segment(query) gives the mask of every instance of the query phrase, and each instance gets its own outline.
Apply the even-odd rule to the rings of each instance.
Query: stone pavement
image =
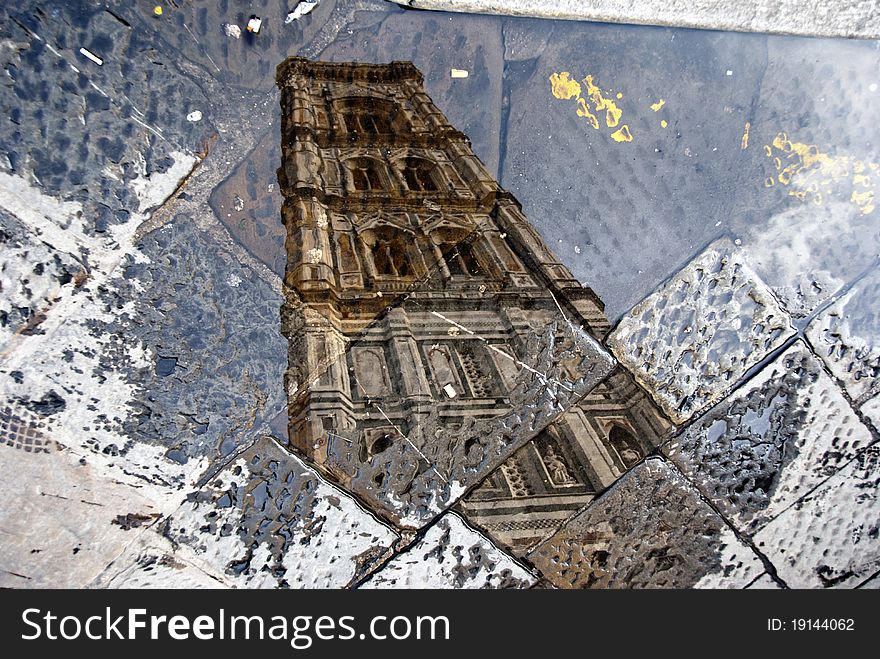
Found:
[[[189,5],[152,16],[152,3],[22,3],[2,9],[0,157],[0,444],[6,502],[0,510],[0,584],[15,587],[435,587],[876,587],[880,570],[877,438],[880,415],[876,306],[880,237],[876,219],[878,59],[876,44],[409,12],[372,0],[324,0],[310,15],[285,25],[288,3],[264,2],[265,32],[227,37],[223,25],[245,21],[251,9]],[[596,491],[581,489],[550,523],[526,533],[483,526],[472,499],[414,531],[393,528],[286,448],[288,344],[280,328],[285,250],[275,177],[280,141],[274,66],[291,53],[337,61],[412,60],[425,74],[427,91],[499,180],[520,199],[528,218],[575,275],[599,293],[614,328],[604,341],[621,365],[612,377],[655,418],[647,457],[609,471]],[[515,480],[515,463],[486,466],[477,493]],[[598,386],[575,411],[589,423]],[[540,515],[534,502],[504,522]],[[551,85],[565,71],[578,93]],[[81,46],[104,59],[101,67],[78,52]],[[450,78],[452,67],[470,71],[467,79]]]

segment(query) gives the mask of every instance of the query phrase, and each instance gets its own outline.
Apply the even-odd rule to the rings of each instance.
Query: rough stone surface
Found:
[[[746,587],[746,589],[771,589],[773,590],[782,589],[778,582],[771,577],[767,572],[758,578]]]
[[[880,389],[880,325],[875,305],[880,289],[880,270],[873,270],[831,305],[820,313],[807,328],[807,336],[817,353],[826,363],[831,371],[843,384],[850,397],[859,404],[876,395]]]
[[[546,579],[559,588],[684,588],[699,585],[708,586],[743,587],[763,572],[763,566],[754,552],[739,541],[721,517],[710,508],[680,473],[661,459],[652,458],[637,466],[598,499],[564,525],[558,532],[530,552],[528,558]]]
[[[133,309],[126,315],[127,324],[149,349],[150,368],[138,373],[139,396],[125,427],[134,439],[163,445],[169,457],[181,463],[193,457],[222,458],[252,440],[284,406],[283,375],[287,360],[286,342],[279,332],[281,296],[251,268],[243,267],[236,256],[194,225],[193,218],[181,214],[172,222],[145,237],[139,245],[136,258],[130,258],[125,271],[126,288],[115,291],[116,297],[134,299]],[[106,327],[108,332],[123,332],[123,325],[113,322]]]
[[[561,19],[674,26],[706,29],[768,32],[822,36],[856,37],[869,39],[880,37],[880,22],[872,4],[855,0],[843,0],[805,5],[795,0],[754,0],[738,3],[719,2],[710,0],[695,3],[678,0],[671,2],[650,2],[601,0],[392,0],[400,4],[414,8],[444,11],[473,12]]]
[[[713,504],[742,532],[753,532],[832,475],[872,441],[872,436],[853,411],[819,361],[802,342],[797,342],[768,365],[754,378],[712,409],[664,447],[664,451]]]
[[[768,289],[744,262],[739,252],[722,241],[712,245],[666,284],[627,314],[609,336],[608,343],[615,355],[649,391],[661,407],[674,421],[683,422],[719,399],[751,368],[794,333],[787,316]]]
[[[230,587],[224,581],[222,575],[209,574],[193,565],[184,558],[187,549],[175,546],[168,540],[150,529],[142,533],[89,584],[89,588],[132,589],[160,589],[165,588],[214,589]]]
[[[360,587],[369,589],[392,588],[527,588],[535,583],[535,579],[529,572],[483,537],[471,529],[455,513],[447,513],[425,532],[424,536],[411,547],[395,557],[373,575]]]
[[[792,588],[851,588],[875,574],[880,566],[880,518],[878,514],[878,486],[880,482],[880,452],[877,445],[872,445],[820,486],[789,508],[755,535],[756,545],[776,567],[779,576]]]
[[[79,460],[75,452],[44,443],[39,451],[23,446],[0,445],[0,459],[4,472],[2,490],[5,501],[15,503],[0,508],[0,534],[3,550],[0,554],[0,586],[16,588],[83,588],[142,531],[117,522],[133,514],[146,525],[156,521],[162,512],[146,493],[106,478],[101,469]]]
[[[312,588],[344,587],[358,578],[389,550],[398,537],[342,492],[323,481],[314,471],[269,438],[263,438],[237,456],[202,488],[187,497],[187,501],[165,523],[165,535],[193,551],[196,565],[221,574],[236,587],[269,588],[281,587]]]
[[[806,317],[877,261],[880,238],[880,227],[872,214],[862,214],[857,206],[846,201],[833,201],[824,205],[804,204],[789,208],[771,217],[767,224],[752,227],[743,247],[746,260],[782,301],[787,311],[797,318]]]

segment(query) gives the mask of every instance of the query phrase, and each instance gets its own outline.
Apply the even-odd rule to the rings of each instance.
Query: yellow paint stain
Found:
[[[651,110],[656,113],[657,112],[665,105],[665,99],[661,98],[657,102],[650,105]]]
[[[605,98],[601,90],[593,81],[593,75],[587,75],[583,81],[586,86],[587,94],[595,108],[596,112],[600,112],[605,109],[605,122],[607,127],[612,128],[617,126],[623,111],[612,100]]]
[[[765,187],[771,187],[776,183],[791,187],[787,194],[804,202],[810,201],[821,206],[826,199],[843,198],[856,206],[863,216],[875,210],[875,183],[880,177],[880,164],[860,160],[847,155],[832,155],[822,151],[818,146],[791,140],[786,133],[778,133],[769,146],[765,145],[765,153],[772,161],[776,175],[765,180]]]
[[[595,129],[599,129],[599,122],[597,117],[591,113],[586,103],[585,99],[581,98],[577,99],[578,104],[577,115],[586,118],[588,122]]]
[[[748,144],[750,127],[750,122],[746,122],[744,127],[744,131],[741,142],[741,149],[744,150],[748,148]]]
[[[571,80],[569,72],[552,73],[549,79],[551,84],[552,92],[555,97],[561,100],[566,100],[572,98],[578,98],[581,94],[581,86],[577,81]]]
[[[665,120],[661,120],[660,124],[662,128],[666,128],[668,126],[668,122]]]
[[[631,142],[633,138],[627,125],[625,123],[622,127],[609,136],[617,142]]]
[[[583,80],[583,86],[577,81],[572,79],[570,73],[565,71],[551,74],[549,78],[552,93],[555,98],[562,100],[576,99],[576,113],[579,117],[583,117],[592,128],[599,129],[602,118],[606,128],[616,128],[620,123],[623,114],[622,110],[614,101],[607,97],[601,88],[595,83],[593,75],[587,75]],[[610,135],[616,142],[631,141],[633,136],[625,125]],[[616,92],[616,99],[622,99],[623,92]]]
[[[851,195],[850,201],[858,206],[861,210],[861,214],[866,215],[874,210],[874,193],[872,189],[871,191],[859,192],[853,191]]]

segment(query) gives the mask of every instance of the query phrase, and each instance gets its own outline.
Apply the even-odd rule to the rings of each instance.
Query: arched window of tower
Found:
[[[373,158],[361,157],[345,160],[346,166],[350,174],[351,182],[351,187],[356,191],[380,191],[385,189],[384,178],[382,174],[383,164]]]
[[[413,268],[410,259],[407,242],[401,232],[389,227],[377,230],[372,234],[372,240],[369,244],[372,258],[377,276],[406,277],[414,275]]]
[[[439,190],[435,165],[429,161],[422,158],[408,157],[403,160],[402,164],[403,168],[402,171],[408,190],[415,192],[434,191]]]
[[[395,102],[370,96],[356,96],[341,99],[336,102],[345,130],[349,135],[359,137],[378,136],[409,132],[409,127],[399,107]]]

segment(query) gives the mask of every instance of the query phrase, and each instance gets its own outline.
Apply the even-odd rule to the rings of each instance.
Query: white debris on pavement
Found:
[[[307,0],[303,0],[291,11],[287,15],[285,19],[285,25],[299,19],[308,14],[320,3],[320,0],[315,0],[313,3]]]
[[[467,78],[469,74],[467,70],[452,68],[450,74],[452,78]]]
[[[224,24],[224,31],[227,36],[232,37],[239,39],[241,36],[241,29],[238,25],[230,24]]]
[[[100,66],[104,64],[102,59],[85,48],[81,46],[79,52],[87,58]]]
[[[203,115],[200,110],[195,110],[186,116],[187,121],[193,122],[197,122],[201,120]]]

